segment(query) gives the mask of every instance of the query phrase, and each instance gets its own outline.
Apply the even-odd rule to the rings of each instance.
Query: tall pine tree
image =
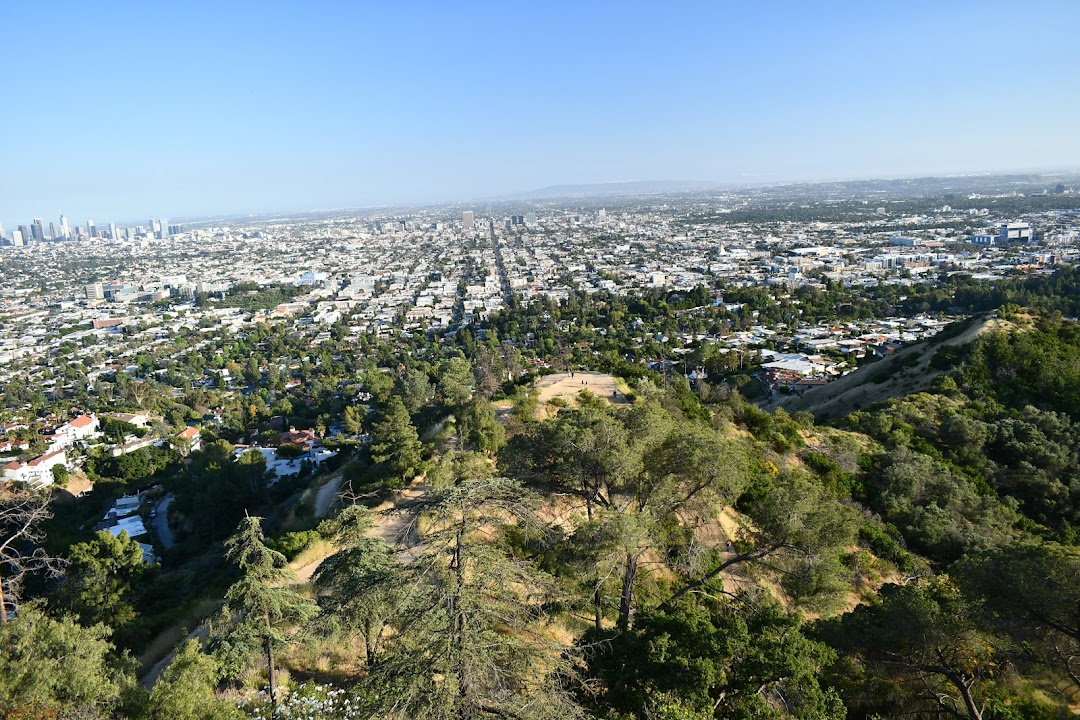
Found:
[[[312,618],[318,612],[315,604],[294,590],[289,583],[295,579],[291,571],[287,569],[285,556],[267,546],[261,526],[261,518],[248,516],[242,520],[235,534],[226,541],[226,558],[240,569],[242,576],[227,592],[224,612],[229,620],[228,628],[217,644],[222,647],[254,653],[260,650],[265,654],[268,670],[270,696],[272,705],[276,702],[274,675],[275,671],[274,656],[275,650],[287,642],[294,627]]]

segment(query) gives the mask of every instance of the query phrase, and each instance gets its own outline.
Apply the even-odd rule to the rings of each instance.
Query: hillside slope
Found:
[[[943,371],[933,368],[930,364],[935,352],[942,346],[960,346],[967,345],[986,332],[1007,327],[1009,323],[988,313],[971,319],[958,333],[950,335],[947,329],[942,335],[907,346],[890,357],[861,368],[827,385],[811,389],[800,395],[783,396],[769,401],[763,407],[768,410],[782,408],[789,412],[808,411],[820,419],[840,417],[879,402],[927,390],[933,381]]]

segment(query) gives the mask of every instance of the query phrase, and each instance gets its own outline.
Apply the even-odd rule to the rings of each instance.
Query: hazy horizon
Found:
[[[8,63],[0,72],[10,107],[0,121],[7,143],[0,189],[0,220],[6,228],[63,211],[74,224],[90,217],[101,223],[153,215],[171,218],[461,202],[502,197],[553,186],[664,180],[740,185],[857,179],[1000,174],[1080,170],[1079,100],[1076,81],[1080,67],[1070,35],[1080,17],[1080,3],[1046,2],[1027,4],[909,3],[892,9],[845,2],[824,8],[783,2],[764,9],[688,3],[664,8],[632,3],[511,8],[484,3],[367,8],[337,2],[302,8],[272,5],[13,6],[6,9]]]

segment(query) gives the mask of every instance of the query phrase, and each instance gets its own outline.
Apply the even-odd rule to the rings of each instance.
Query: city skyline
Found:
[[[892,9],[842,3],[823,8],[781,3],[765,10],[685,3],[659,12],[644,4],[547,5],[533,10],[477,3],[454,9],[421,3],[394,10],[328,3],[301,11],[283,6],[87,7],[61,4],[8,8],[9,27],[49,27],[56,37],[109,37],[104,43],[52,43],[48,53],[35,52],[32,32],[8,37],[7,95],[35,111],[5,113],[0,129],[12,142],[3,156],[7,169],[0,180],[0,220],[12,225],[57,214],[123,221],[151,214],[185,217],[468,201],[520,193],[551,185],[668,179],[734,184],[1080,169],[1080,138],[1072,129],[1080,104],[1074,88],[1078,63],[1067,35],[1080,16],[1076,3],[1042,2],[1020,7],[1006,3],[915,3]]]

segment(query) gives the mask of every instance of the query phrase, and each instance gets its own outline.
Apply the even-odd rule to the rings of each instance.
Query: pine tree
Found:
[[[515,482],[503,478],[468,479],[446,489],[428,494],[413,508],[431,522],[413,558],[392,581],[407,589],[399,619],[390,638],[384,660],[372,669],[365,684],[371,712],[378,717],[461,720],[484,717],[510,717],[528,720],[583,717],[565,689],[565,680],[575,673],[569,656],[564,647],[544,635],[545,602],[554,596],[553,582],[528,562],[514,557],[499,543],[500,529],[513,521],[525,534],[536,534],[544,529],[530,510],[531,496]]]
[[[313,582],[327,623],[359,634],[363,638],[366,665],[370,668],[377,663],[385,640],[398,616],[404,592],[401,582],[400,565],[390,552],[390,548],[380,539],[367,536],[367,531],[373,526],[367,510],[358,504],[347,507],[335,518],[326,524],[332,528],[334,542],[340,549],[321,563],[313,575]]]
[[[124,696],[135,687],[135,662],[125,654],[119,655],[109,640],[110,630],[102,623],[85,628],[71,618],[53,619],[46,615],[38,603],[28,603],[20,608],[18,617],[0,628],[0,718],[93,718],[116,717]]]
[[[346,433],[353,435],[361,433],[364,416],[364,411],[360,406],[350,405],[344,409],[343,424]]]
[[[249,653],[262,650],[267,662],[271,703],[275,703],[274,664],[274,651],[288,640],[291,628],[312,618],[318,612],[314,603],[288,586],[295,576],[286,568],[286,557],[267,546],[261,527],[261,518],[248,516],[242,520],[235,534],[226,541],[226,558],[240,569],[242,576],[226,593],[226,603],[224,611],[231,622],[220,644],[225,648],[245,650]]]
[[[116,628],[133,620],[137,616],[132,602],[147,571],[141,547],[124,532],[117,537],[106,531],[99,531],[95,540],[73,545],[70,552],[70,563],[61,595],[67,607],[76,613],[85,624],[101,622]]]
[[[392,477],[397,481],[406,482],[418,473],[421,467],[421,454],[423,446],[419,439],[418,434],[401,399],[394,395],[390,400],[380,419],[373,428],[374,442],[371,447],[372,457],[377,463],[384,464]]]
[[[154,685],[150,697],[147,715],[149,720],[239,720],[242,716],[234,705],[215,696],[215,691],[221,676],[220,664],[212,657],[202,652],[196,639],[189,639],[179,646],[171,662]]]

